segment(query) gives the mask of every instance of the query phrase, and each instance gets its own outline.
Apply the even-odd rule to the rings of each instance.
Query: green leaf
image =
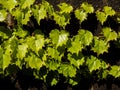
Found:
[[[104,52],[108,52],[109,44],[105,41],[101,39],[100,39],[97,37],[95,37],[94,40],[94,47],[93,45],[92,49],[96,54],[97,52],[97,55],[103,54]]]
[[[22,59],[27,55],[25,54],[29,51],[27,51],[28,45],[26,44],[21,44],[23,45],[18,45],[17,56],[18,59]]]
[[[52,39],[52,43],[57,45],[59,38],[59,30],[55,29],[56,30],[52,30],[50,33],[50,38]]]
[[[85,12],[81,9],[76,9],[75,12],[75,17],[80,20],[80,24],[81,23],[85,20],[87,19],[87,13]]]
[[[42,50],[42,48],[44,45],[44,37],[41,35],[36,35],[35,45],[36,47],[36,54],[41,48]]]
[[[58,70],[59,73],[64,75],[66,77],[75,77],[76,73],[76,68],[71,65],[67,64],[61,64],[60,68]]]
[[[0,22],[2,22],[6,19],[7,13],[5,10],[0,10]]]
[[[27,25],[27,23],[30,19],[31,15],[31,11],[26,11],[28,12],[24,13],[24,16],[21,22],[22,22],[23,25]]]
[[[80,57],[80,55],[77,56],[76,54],[70,54],[69,52],[68,56],[68,60],[69,60],[71,64],[75,66],[79,69],[79,66],[83,65],[84,61],[85,63],[84,57]]]
[[[69,35],[67,32],[62,30],[60,33],[59,30],[55,29],[56,30],[52,30],[50,33],[50,37],[52,40],[53,45],[54,43],[57,47],[60,46],[65,45],[68,39],[68,35]]]
[[[80,39],[82,42],[84,46],[86,46],[90,45],[91,41],[92,43],[93,37],[93,36],[91,32],[86,30],[81,29],[81,30],[78,31],[78,36],[79,34]]]
[[[68,52],[69,51],[73,54],[74,53],[78,54],[81,50],[82,52],[83,46],[82,41],[80,41],[80,39],[78,35],[77,35],[72,39],[71,44],[68,48]]]
[[[116,32],[111,30],[112,29],[108,27],[104,27],[106,28],[103,28],[103,33],[105,37],[107,42],[113,40],[117,40],[117,33]]]
[[[107,16],[111,16],[115,15],[115,11],[111,8],[113,7],[105,6],[103,9],[103,10]]]
[[[97,11],[96,13],[97,21],[98,19],[101,23],[103,26],[103,24],[106,20],[107,19],[107,15],[103,12]]]
[[[52,56],[50,57],[56,60],[61,60],[61,56],[60,58],[59,53],[56,49],[49,47],[47,48],[48,56]]]
[[[51,82],[51,86],[56,85],[58,82],[59,81],[55,78],[53,78]]]
[[[73,9],[73,7],[65,3],[62,3],[57,6],[60,8],[60,13],[70,13]]]
[[[50,59],[46,61],[46,67],[49,68],[50,72],[52,69],[53,71],[58,70],[59,65],[60,67],[60,62],[57,62],[59,61],[52,59]]]
[[[12,11],[18,3],[17,4],[17,0],[4,0],[2,3],[5,9],[6,8],[8,10],[10,11],[8,12],[12,12]]]
[[[28,32],[27,30],[23,30],[23,28],[19,27],[18,27],[16,31],[17,32],[14,32],[15,35],[21,38],[25,38],[23,37],[27,36]]]
[[[40,58],[35,55],[36,54],[31,53],[31,55],[29,55],[26,59],[26,61],[28,65],[30,68],[40,70],[40,69],[44,64],[44,63]]]
[[[81,6],[85,11],[87,13],[93,13],[94,11],[94,9],[92,5],[87,3],[86,1],[84,4],[83,2]]]
[[[7,46],[7,47],[4,54],[3,55],[3,72],[10,64],[12,59],[11,56],[11,51],[12,51],[10,47],[11,46]]]
[[[56,24],[60,25],[61,27],[65,28],[66,25],[69,24],[70,18],[70,14],[68,13],[64,13],[62,14],[58,13],[55,13],[53,14],[54,18],[55,22],[56,20]]]
[[[87,59],[86,63],[88,66],[90,72],[94,71],[100,68],[101,67],[101,63],[100,60],[93,56],[91,56],[91,57]]]
[[[78,82],[73,80],[74,79],[69,79],[69,85],[70,83],[73,87],[74,86],[78,84]]]
[[[24,1],[21,8],[24,9],[28,7],[29,9],[30,7],[30,6],[34,4],[35,0],[22,0]]]
[[[109,74],[116,78],[120,77],[120,66],[119,66],[113,65],[115,66],[112,66],[110,71]]]
[[[40,20],[46,18],[44,17],[48,17],[47,16],[46,6],[42,5],[38,6],[37,4],[35,7],[35,8],[32,9],[33,13],[34,16],[38,23],[39,24],[40,24]]]

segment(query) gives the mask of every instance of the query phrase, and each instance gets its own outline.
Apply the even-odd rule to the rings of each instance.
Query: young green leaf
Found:
[[[120,77],[120,66],[119,66],[113,65],[115,66],[112,66],[110,71],[109,74],[116,78]]]
[[[101,67],[101,63],[99,59],[93,56],[91,56],[91,57],[87,59],[86,63],[88,66],[90,72],[91,72],[100,68]]]
[[[32,6],[35,1],[36,0],[23,0],[23,3],[21,7],[23,9],[28,8],[26,7],[30,8],[31,4]]]
[[[27,25],[27,24],[30,19],[31,15],[31,11],[26,11],[28,12],[24,13],[24,17],[21,22],[22,22],[23,25]]]
[[[78,38],[80,37],[76,37],[76,38],[75,40],[71,42],[71,45],[68,49],[68,51],[72,53],[72,54],[74,53],[78,54],[81,50],[82,52],[83,47],[82,42],[78,40],[77,39]]]
[[[73,7],[65,3],[62,3],[57,6],[60,8],[60,13],[70,13],[73,9]]]
[[[108,27],[104,27],[106,28],[103,28],[103,33],[105,37],[107,42],[113,40],[117,40],[117,33],[116,32],[111,30],[112,29]]]
[[[2,22],[6,19],[7,13],[5,10],[0,10],[0,22]]]
[[[115,11],[111,8],[113,7],[105,6],[103,9],[103,10],[107,16],[111,16],[115,15]]]
[[[104,12],[98,11],[96,13],[97,21],[98,19],[101,23],[103,26],[103,23],[106,21],[107,17],[107,16]]]
[[[3,55],[3,72],[11,63],[11,59],[12,61],[11,55],[11,51],[12,51],[10,47],[11,46],[7,46],[4,54]]]
[[[94,11],[94,9],[92,5],[87,3],[88,2],[84,2],[84,4],[83,2],[81,6],[85,11],[87,13],[93,13]]]
[[[80,41],[82,41],[84,46],[86,46],[90,45],[91,41],[92,43],[93,37],[93,36],[91,32],[86,30],[81,29],[81,30],[78,31],[78,36],[79,34]]]
[[[61,14],[56,12],[56,13],[53,14],[54,18],[54,19],[58,25],[59,25],[64,28],[65,28],[66,25],[69,24],[70,18],[70,14],[69,13],[65,13]]]
[[[80,19],[80,23],[81,23],[85,20],[87,19],[87,13],[85,12],[81,9],[76,9],[75,12],[75,16],[79,21]]]
[[[97,52],[97,55],[103,54],[104,52],[108,52],[109,44],[105,41],[96,37],[94,39],[94,47],[93,45],[92,49],[96,54]]]
[[[70,61],[71,64],[75,66],[79,69],[79,66],[83,65],[84,61],[85,63],[84,57],[80,58],[79,54],[78,56],[75,54],[70,54],[70,52],[67,56],[69,61]]]
[[[56,45],[57,47],[60,46],[65,45],[68,39],[68,35],[70,35],[65,31],[63,31],[63,30],[59,32],[59,30],[55,29],[56,30],[52,30],[50,33],[50,38],[52,39],[52,43]]]
[[[17,58],[22,60],[26,55],[26,54],[28,51],[27,52],[28,45],[26,44],[21,44],[23,45],[18,45],[17,56]]]
[[[2,3],[4,8],[6,8],[9,12],[13,12],[12,11],[18,3],[17,4],[17,0],[6,0],[2,1]]]
[[[32,9],[33,14],[38,23],[39,24],[40,24],[40,20],[45,18],[46,16],[47,18],[47,12],[45,8],[47,7],[41,4],[40,6],[36,5],[35,8]]]
[[[67,64],[61,64],[60,68],[58,70],[59,73],[64,75],[66,77],[75,77],[76,73],[76,68],[71,65]]]
[[[31,53],[31,55],[29,55],[26,59],[26,61],[28,65],[30,68],[40,70],[40,69],[44,64],[44,63],[40,58],[35,55],[36,54]]]

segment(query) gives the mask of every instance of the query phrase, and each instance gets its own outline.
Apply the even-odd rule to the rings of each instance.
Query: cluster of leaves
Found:
[[[30,68],[33,70],[33,74],[36,78],[41,79],[48,83],[49,81],[49,84],[54,85],[58,82],[59,82],[59,75],[62,74],[70,84],[75,85],[77,84],[79,79],[75,76],[78,74],[83,74],[88,71],[91,75],[95,70],[99,72],[98,76],[102,77],[102,79],[106,78],[109,74],[116,78],[120,76],[120,66],[111,66],[107,63],[99,58],[99,54],[100,55],[106,52],[107,53],[110,46],[110,41],[117,40],[119,37],[119,35],[109,27],[104,27],[101,33],[102,37],[97,36],[93,36],[93,35],[90,31],[82,29],[78,30],[78,33],[72,37],[71,38],[70,33],[65,30],[65,26],[70,23],[70,18],[71,12],[74,12],[75,16],[80,22],[81,23],[85,20],[87,19],[88,14],[92,13],[96,13],[96,18],[100,21],[102,25],[106,20],[108,16],[112,16],[115,15],[115,12],[111,7],[105,6],[101,12],[100,10],[94,11],[94,10],[93,6],[87,3],[82,3],[78,9],[74,10],[72,6],[68,4],[64,3],[62,3],[58,5],[59,9],[59,11],[55,11],[52,5],[50,5],[47,1],[43,1],[39,4],[35,4],[35,0],[0,0],[0,22],[2,23],[6,22],[8,26],[0,26],[0,35],[1,39],[0,50],[0,73],[5,75],[9,75],[16,72],[10,72],[12,71],[17,71],[16,68],[11,68],[15,70],[10,70],[10,68],[14,65],[20,69],[22,70],[24,65],[26,68]],[[51,30],[50,34],[49,32],[49,37],[45,37],[44,33],[41,32],[41,30],[34,30],[34,35],[31,35],[28,30],[23,29],[23,25],[27,25],[30,20],[31,15],[32,16],[33,16],[36,20],[39,25],[41,20],[46,18],[54,20],[60,27],[60,30],[58,29]],[[82,52],[88,48],[86,47],[90,47],[90,51],[92,51],[97,54],[97,56],[91,55],[85,56]],[[9,25],[11,21],[11,18],[16,21],[16,24],[11,28],[10,29]],[[84,66],[86,67],[83,73],[80,72],[84,70],[82,70]]]

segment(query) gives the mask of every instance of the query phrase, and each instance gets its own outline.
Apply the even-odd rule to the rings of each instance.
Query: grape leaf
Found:
[[[107,15],[103,12],[97,11],[96,13],[97,21],[98,19],[101,23],[103,26],[103,24],[106,20],[107,19]]]
[[[52,43],[56,45],[58,48],[58,46],[62,46],[62,45],[66,44],[66,43],[68,39],[68,35],[70,35],[66,32],[62,30],[60,33],[59,30],[55,29],[56,30],[52,30],[50,33],[50,38],[52,39]]]
[[[94,11],[94,9],[92,5],[87,3],[88,2],[84,2],[84,4],[83,2],[81,6],[85,11],[87,13],[93,13]]]
[[[87,19],[87,13],[85,12],[81,9],[76,9],[75,12],[75,17],[80,20],[80,24],[81,23],[85,20]]]
[[[51,82],[51,86],[56,85],[58,82],[59,81],[55,78],[53,78]]]
[[[83,56],[81,59],[80,56],[75,55],[77,54],[72,54],[71,56],[70,52],[67,57],[68,57],[68,61],[69,60],[71,64],[75,66],[79,69],[79,67],[81,64],[82,66],[85,61]]]
[[[58,70],[59,73],[64,75],[66,77],[75,77],[76,73],[76,68],[71,65],[67,64],[61,64],[59,69]]]
[[[69,48],[68,46],[68,51],[70,51],[73,55],[73,53],[77,53],[78,55],[79,51],[82,51],[83,47],[83,45],[81,41],[78,39],[80,39],[79,36],[76,35],[75,39],[71,41],[71,44]]]
[[[113,7],[105,6],[103,9],[103,10],[108,17],[110,15],[111,16],[115,15],[115,11],[111,8]]]
[[[31,55],[29,55],[26,59],[26,61],[30,68],[39,70],[44,64],[44,63],[40,58],[35,55],[36,54],[31,53]]]
[[[59,39],[59,30],[55,29],[56,30],[52,30],[50,33],[50,38],[52,39],[52,43],[55,44],[57,44]]]
[[[23,9],[28,8],[26,7],[30,8],[30,6],[34,4],[35,0],[22,0],[24,1],[21,7]]]
[[[56,49],[49,47],[48,47],[47,51],[49,56],[52,56],[50,57],[56,60],[61,60],[61,56],[60,58],[59,53]]]
[[[69,85],[70,83],[73,87],[74,86],[78,84],[78,82],[73,80],[74,79],[69,79]]]
[[[40,24],[40,20],[45,18],[47,15],[47,13],[45,7],[47,6],[41,5],[40,4],[40,8],[37,4],[35,7],[35,8],[32,9],[33,13],[34,16],[38,23],[39,24]]]
[[[60,62],[58,62],[58,61],[53,59],[49,59],[48,61],[47,59],[46,66],[48,68],[50,69],[48,70],[53,70],[53,71],[58,69],[59,65],[60,67]]]
[[[73,9],[73,7],[65,3],[62,3],[57,6],[60,8],[60,13],[70,13]]]
[[[27,25],[27,23],[30,19],[31,15],[31,11],[27,11],[27,12],[23,14],[25,14],[24,17],[21,22],[22,22],[23,25]]]
[[[12,12],[12,11],[18,3],[17,4],[17,0],[5,0],[3,1],[2,2],[2,3],[5,9],[6,8],[8,10],[10,11],[8,12]]]
[[[110,72],[108,73],[116,78],[120,77],[120,66],[114,66],[116,65],[112,66]]]
[[[11,62],[12,58],[11,60],[11,54],[12,50],[11,50],[10,46],[7,46],[4,54],[3,55],[3,71],[8,67]]]
[[[66,13],[61,14],[57,13],[55,13],[53,14],[54,18],[54,19],[58,25],[62,26],[64,29],[66,25],[69,24],[70,18],[70,14]]]
[[[41,35],[36,35],[35,45],[36,47],[36,54],[41,48],[42,50],[42,48],[44,45],[44,37]]]
[[[90,72],[91,72],[100,68],[101,66],[101,64],[100,59],[99,61],[96,57],[92,56],[91,57],[87,59],[86,63],[88,66]]]
[[[88,46],[92,41],[93,40],[93,36],[91,32],[86,30],[84,30],[82,29],[78,31],[78,34],[80,38],[80,42],[81,40],[84,46]]]
[[[27,51],[28,45],[26,44],[21,44],[23,45],[18,45],[17,56],[18,59],[22,59],[27,55],[25,54],[29,51]]]
[[[103,33],[106,38],[106,40],[107,42],[113,40],[117,40],[117,33],[116,32],[111,30],[112,29],[108,27],[104,27],[106,28],[103,28]]]
[[[0,22],[2,22],[6,19],[7,13],[5,10],[0,10]]]
[[[94,46],[92,48],[93,51],[97,53],[97,55],[102,54],[105,52],[108,52],[109,44],[105,41],[101,39],[98,39],[96,36],[94,39]]]

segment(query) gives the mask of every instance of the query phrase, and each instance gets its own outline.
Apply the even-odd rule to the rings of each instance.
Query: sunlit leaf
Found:
[[[111,8],[113,7],[105,6],[103,9],[107,16],[110,15],[111,16],[115,15],[115,11]]]
[[[66,77],[75,77],[76,73],[76,68],[71,65],[67,64],[61,64],[61,65],[58,71],[61,75],[62,74]]]
[[[99,20],[101,23],[102,24],[106,21],[107,17],[107,15],[103,12],[98,11],[96,12],[97,20]]]
[[[0,22],[2,22],[6,19],[7,13],[5,10],[0,10]]]
[[[85,20],[87,19],[87,13],[85,12],[81,9],[76,9],[75,12],[75,17],[80,20],[80,24],[81,23]]]
[[[19,59],[23,59],[26,55],[28,46],[27,44],[21,44],[23,45],[18,45],[17,56]]]
[[[111,30],[112,29],[108,27],[104,27],[106,28],[103,28],[103,33],[105,37],[107,42],[113,40],[117,40],[117,33],[116,32]]]
[[[70,13],[73,9],[73,7],[65,3],[62,3],[57,6],[60,8],[60,13]]]
[[[34,5],[32,4],[36,1],[34,0],[24,0],[24,3],[22,5],[22,9],[24,9],[28,7],[29,9],[31,5]]]
[[[93,56],[90,57],[92,58],[88,58],[86,62],[86,63],[88,66],[90,72],[91,72],[100,68],[101,67],[101,63],[99,59]]]
[[[103,54],[104,52],[108,52],[109,44],[105,41],[101,39],[98,39],[96,36],[94,39],[94,46],[92,48],[93,51],[97,53],[97,55]]]
[[[120,66],[113,65],[115,66],[112,66],[110,72],[108,73],[116,78],[120,77]]]
[[[89,13],[93,13],[94,11],[94,9],[92,5],[87,3],[86,1],[84,4],[83,2],[81,6],[85,11],[85,12]]]

